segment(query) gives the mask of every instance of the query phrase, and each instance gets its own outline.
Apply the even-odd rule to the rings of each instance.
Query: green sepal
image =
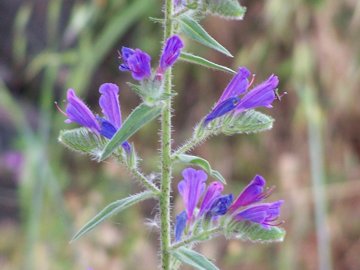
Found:
[[[184,154],[180,154],[175,157],[176,159],[177,160],[186,164],[194,165],[198,166],[206,171],[208,174],[217,179],[223,183],[226,184],[226,182],[225,178],[221,175],[221,173],[217,171],[212,169],[210,163],[205,159],[197,156]]]
[[[233,70],[229,68],[215,63],[211,61],[196,55],[190,53],[182,52],[179,58],[181,60],[185,62],[196,64],[204,67],[221,71],[233,74],[235,74],[237,73]]]
[[[239,239],[247,241],[263,243],[276,242],[283,242],[286,232],[283,228],[276,226],[270,226],[269,228],[265,228],[259,224],[246,221],[241,222],[232,220],[223,226],[223,228],[225,237],[229,239]]]
[[[163,107],[163,103],[157,103],[157,105],[150,107],[145,104],[141,104],[132,111],[132,112],[124,122],[120,129],[116,132],[110,141],[108,142],[99,156],[100,161],[105,159],[111,155],[116,149],[119,146],[146,124],[150,122],[154,119],[158,117],[161,113]]]
[[[190,17],[185,15],[180,17],[178,21],[179,21],[181,32],[183,33],[190,38],[208,47],[218,51],[230,57],[233,57],[230,52],[211,36],[206,32],[206,31],[197,21]]]
[[[246,7],[241,6],[238,1],[239,0],[220,0],[216,1],[210,0],[206,0],[205,3],[206,7],[206,11],[211,14],[217,16],[219,16],[226,19],[241,20],[242,20],[246,12]]]
[[[196,269],[203,270],[218,270],[220,269],[216,266],[208,259],[203,255],[193,250],[184,247],[180,247],[172,252],[172,254],[175,258],[183,263],[193,267]]]
[[[236,114],[229,114],[218,118],[211,121],[205,126],[202,121],[195,129],[196,132],[202,136],[206,135],[208,136],[222,134],[228,135],[243,134],[256,133],[268,130],[272,128],[274,120],[273,118],[267,115],[260,112],[253,110],[251,110],[244,113]]]
[[[60,136],[59,134],[58,140],[64,145],[71,150],[85,154],[95,157],[101,152],[103,148],[106,144],[106,139],[101,136],[94,133],[85,128],[81,127],[83,128],[79,128],[68,130],[64,130],[60,131]]]
[[[107,219],[116,214],[120,212],[141,201],[154,197],[153,192],[149,191],[144,191],[146,192],[139,193],[117,201],[111,203],[107,206],[94,217],[90,220],[75,234],[71,240],[72,242],[77,240],[90,231]]]

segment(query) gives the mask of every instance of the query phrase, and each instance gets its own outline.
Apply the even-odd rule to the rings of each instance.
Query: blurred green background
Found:
[[[161,0],[97,0],[89,1],[41,0],[1,0],[0,5],[0,270],[27,269],[91,269],[95,270],[156,269],[158,240],[155,215],[158,207],[154,201],[148,201],[122,213],[73,244],[69,244],[72,235],[92,216],[110,202],[141,190],[124,168],[110,161],[101,164],[69,151],[57,142],[58,131],[68,127],[54,105],[56,100],[63,109],[66,89],[72,87],[94,109],[98,109],[98,86],[104,82],[114,82],[121,87],[120,99],[124,117],[140,102],[126,84],[132,77],[118,71],[117,51],[122,45],[144,49],[157,61],[161,46],[161,25],[150,21],[148,17],[161,17]],[[216,260],[221,269],[267,269],[360,269],[360,108],[357,98],[360,93],[360,0],[338,0],[241,1],[248,9],[244,21],[227,21],[208,16],[203,22],[205,28],[236,56],[231,59],[186,39],[186,49],[228,67],[248,66],[257,76],[258,83],[274,72],[280,77],[280,90],[289,93],[268,111],[276,120],[273,130],[255,135],[213,138],[194,150],[196,154],[206,157],[228,180],[227,192],[239,192],[257,172],[278,188],[272,198],[282,198],[286,200],[282,213],[288,235],[283,243],[261,245],[219,238],[198,247],[208,256]],[[230,79],[230,75],[179,62],[175,68],[175,86],[174,147],[178,146],[191,134],[193,125],[208,112]],[[143,159],[142,164],[146,173],[158,169],[158,122],[144,128],[131,139]],[[181,205],[176,189],[182,167],[176,167],[174,174],[174,215],[180,211]]]

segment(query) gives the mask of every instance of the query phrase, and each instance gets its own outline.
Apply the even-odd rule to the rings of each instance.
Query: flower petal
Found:
[[[201,216],[205,213],[208,212],[211,206],[215,199],[216,199],[220,196],[222,191],[223,191],[224,187],[222,183],[215,181],[217,182],[212,182],[208,187],[205,194],[202,202],[200,208],[199,216]]]
[[[184,46],[183,42],[182,41],[179,36],[175,35],[174,35],[167,39],[160,60],[160,73],[162,73],[168,68],[173,65],[180,55],[181,51],[181,50]]]
[[[105,83],[100,86],[99,91],[101,95],[100,99],[99,100],[99,104],[106,119],[107,120],[118,130],[121,126],[122,121],[118,93],[119,93],[119,89],[117,85],[110,83]]]
[[[238,104],[236,109],[236,113],[240,113],[250,109],[254,109],[258,107],[263,107],[272,108],[272,102],[276,99],[275,91],[278,85],[279,81],[277,76],[271,75],[266,81],[257,86],[252,90],[247,93]]]
[[[239,67],[238,72],[233,78],[227,86],[223,92],[221,96],[216,105],[217,105],[226,100],[232,97],[235,97],[241,95],[246,92],[247,89],[249,84],[248,78],[251,74],[249,70],[245,67]]]
[[[232,194],[228,194],[219,197],[214,200],[208,212],[207,216],[211,216],[212,217],[226,214],[233,200],[233,196]]]
[[[206,117],[204,121],[204,123],[205,125],[211,121],[224,115],[230,112],[236,108],[240,100],[240,98],[238,97],[232,97],[226,100],[225,100],[216,106]]]
[[[260,175],[256,175],[252,180],[244,189],[239,195],[235,201],[232,205],[230,209],[231,212],[233,212],[241,207],[246,206],[259,201],[261,200],[268,195],[268,193],[264,193],[264,188],[266,184],[266,180],[261,176]]]
[[[178,184],[178,189],[183,199],[186,210],[188,216],[188,220],[192,219],[194,211],[205,189],[205,183],[207,179],[207,174],[202,170],[196,170],[192,168],[185,168],[182,173],[184,179]]]
[[[68,120],[64,122],[68,123],[75,122],[82,126],[89,128],[92,131],[97,133],[100,132],[100,127],[94,115],[91,111],[85,104],[82,100],[77,97],[74,90],[72,89],[68,89],[67,94],[67,99],[68,103],[66,109],[66,114],[68,118]]]
[[[183,233],[185,229],[187,221],[187,215],[186,211],[181,212],[178,216],[176,216],[175,228],[174,232],[175,236],[175,241],[180,241]]]

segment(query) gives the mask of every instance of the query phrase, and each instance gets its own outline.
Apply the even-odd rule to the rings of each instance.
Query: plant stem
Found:
[[[160,221],[161,231],[160,239],[161,243],[161,265],[163,270],[170,270],[170,256],[169,250],[171,241],[170,216],[170,206],[171,184],[171,144],[171,98],[166,103],[162,112],[161,127],[162,131],[161,131],[162,175],[160,201],[160,213],[161,223]],[[165,0],[164,17],[164,41],[173,34],[173,23],[171,19],[173,11],[173,0]],[[172,82],[172,70],[170,67],[165,75],[164,82],[164,90],[166,94],[171,94]]]
[[[177,249],[177,248],[191,244],[194,242],[200,241],[204,239],[203,238],[217,233],[221,231],[221,229],[220,227],[216,227],[204,232],[200,233],[202,234],[195,235],[182,241],[176,243],[171,246],[170,249],[173,250]]]
[[[142,184],[148,189],[152,191],[155,195],[159,195],[160,191],[156,185],[147,179],[147,177],[141,173],[141,172],[136,169],[130,169],[131,172],[141,183]]]

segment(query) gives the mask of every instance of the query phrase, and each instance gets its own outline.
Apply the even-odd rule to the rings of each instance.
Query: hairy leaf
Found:
[[[210,13],[227,19],[242,20],[244,16],[246,11],[246,7],[241,6],[238,1],[239,0],[207,0],[207,11]]]
[[[153,193],[149,191],[144,191],[146,192],[139,193],[117,201],[113,202],[107,206],[94,217],[83,226],[73,237],[71,241],[75,241],[93,229],[101,223],[112,216],[122,211],[139,202],[153,197]]]
[[[183,247],[181,247],[172,252],[173,256],[183,263],[184,263],[193,267],[200,270],[219,270],[219,268],[215,266],[212,262],[203,255],[193,250]]]
[[[237,73],[233,70],[227,67],[217,64],[199,56],[194,55],[189,53],[183,52],[182,52],[180,57],[179,59],[183,61],[195,64],[206,67],[208,68],[217,70],[230,73],[232,74],[236,74]]]
[[[115,149],[124,142],[135,133],[143,126],[159,116],[163,107],[162,102],[152,107],[150,107],[144,104],[139,105],[129,116],[124,122],[121,128],[117,131],[113,137],[107,144],[101,154],[98,160],[103,160],[110,156]]]
[[[206,159],[196,156],[184,154],[181,154],[177,156],[177,158],[178,160],[184,163],[198,166],[205,170],[208,173],[213,177],[216,178],[223,183],[226,184],[226,180],[225,179],[221,174],[221,173],[217,171],[212,169],[210,164]]]
[[[230,57],[233,57],[230,52],[206,32],[206,31],[198,22],[191,18],[187,16],[183,16],[179,19],[181,31],[187,36],[192,39],[208,47],[218,51]]]

